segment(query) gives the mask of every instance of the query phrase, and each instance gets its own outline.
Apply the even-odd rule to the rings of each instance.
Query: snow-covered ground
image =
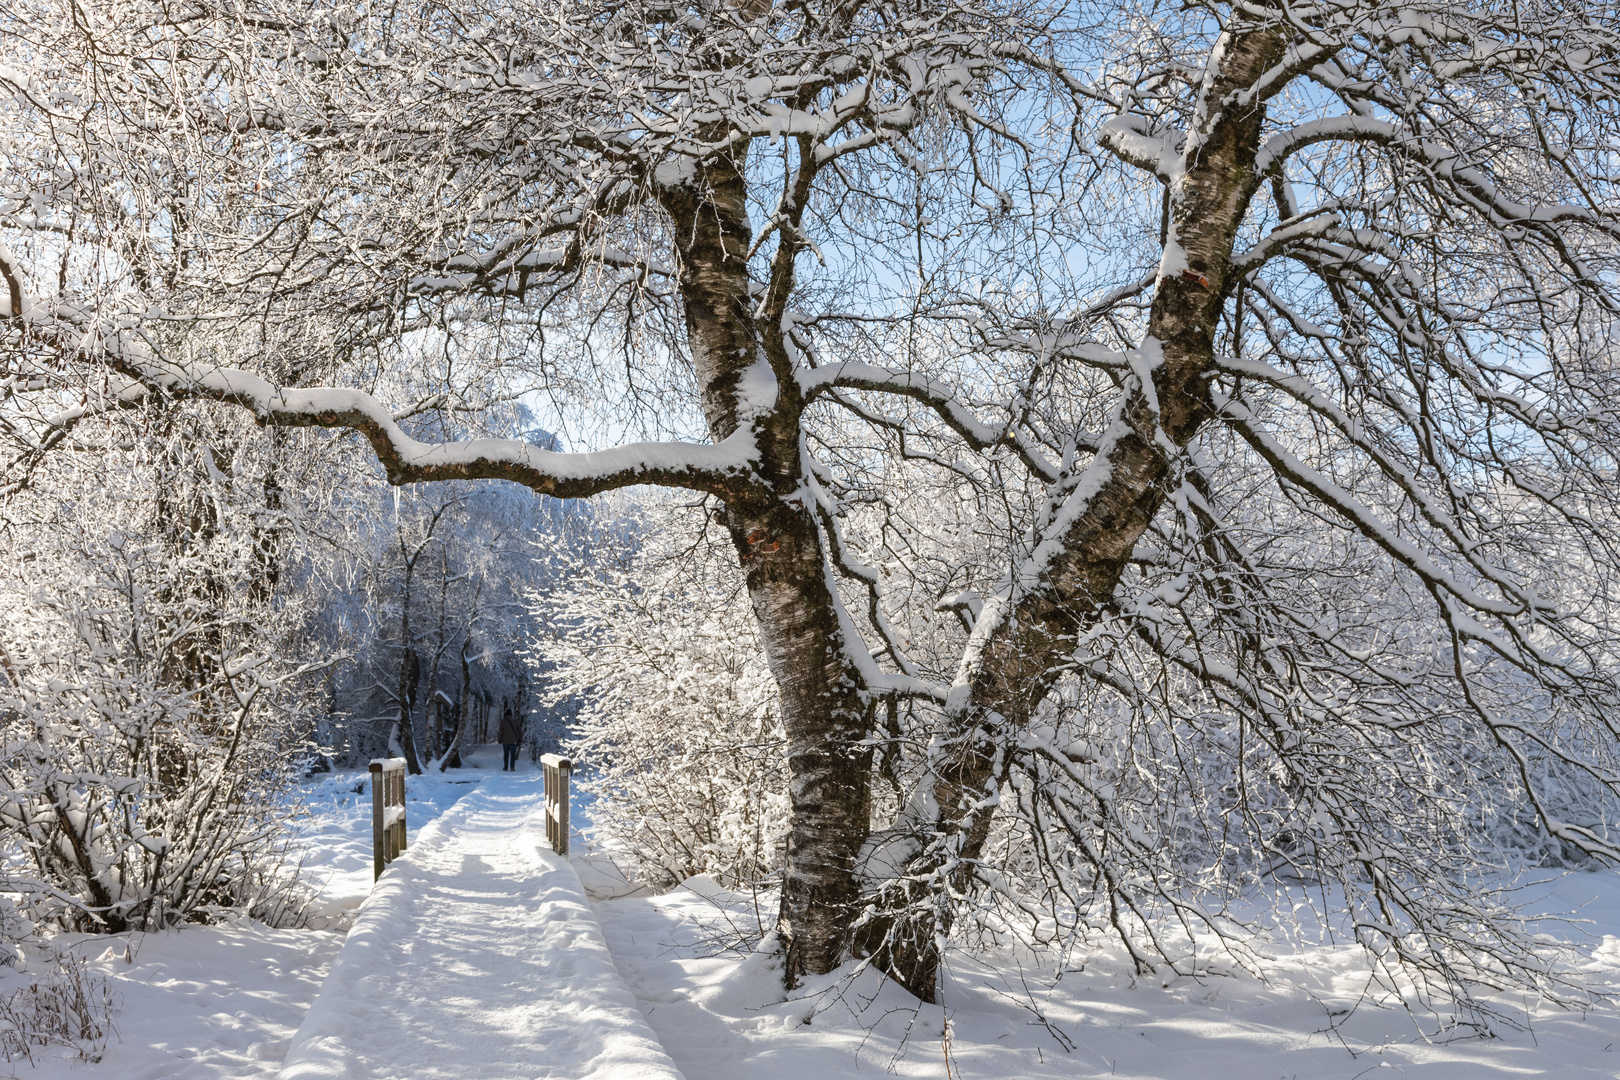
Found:
[[[371,804],[364,771],[344,771],[317,777],[294,794],[304,806],[292,848],[321,891],[314,904],[315,922],[335,929],[276,930],[248,921],[218,927],[190,927],[168,933],[103,936],[63,935],[55,943],[89,959],[91,970],[108,979],[116,998],[115,1035],[98,1064],[65,1058],[62,1051],[38,1052],[39,1065],[0,1062],[0,1076],[86,1080],[229,1080],[277,1075],[289,1046],[344,939],[343,929],[371,888]],[[481,748],[468,757],[469,768],[411,779],[407,786],[408,818],[413,838],[499,765],[499,747]],[[0,982],[0,992],[11,987],[20,977],[12,975]]]
[[[601,1023],[610,1037],[631,1033],[624,1075],[643,1067],[669,1080],[671,1063],[689,1080],[816,1080],[869,1075],[974,1080],[1123,1077],[1138,1080],[1343,1080],[1397,1076],[1441,1080],[1620,1077],[1620,1011],[1606,1004],[1580,1014],[1514,999],[1499,1004],[1527,1010],[1528,1030],[1499,1027],[1496,1038],[1424,1039],[1434,1020],[1364,1004],[1365,968],[1354,948],[1311,942],[1278,949],[1268,985],[1244,975],[1203,980],[1134,978],[1117,951],[1100,949],[1054,986],[1033,965],[1021,971],[1006,958],[954,958],[943,1007],[922,1007],[873,974],[849,984],[823,978],[784,1000],[774,959],[749,949],[771,917],[769,898],[732,894],[701,878],[663,896],[630,895],[600,859],[575,858],[602,934],[562,943],[545,911],[584,911],[527,818],[535,776],[501,776],[494,747],[472,756],[473,769],[410,781],[413,849],[431,855],[435,834],[451,840],[441,851],[469,867],[457,888],[512,924],[491,927],[490,941],[512,940],[511,954],[474,964],[450,948],[403,959],[424,969],[449,964],[459,982],[462,1048],[453,1068],[428,1071],[400,1060],[391,1076],[508,1077],[518,1047],[540,1049],[562,1038],[559,1031]],[[277,1075],[343,941],[342,929],[370,888],[370,797],[353,791],[364,773],[323,777],[307,785],[296,850],[324,884],[319,910],[338,930],[272,930],[249,923],[161,934],[59,939],[87,957],[118,994],[118,1034],[98,1064],[62,1059],[0,1064],[0,1074],[49,1080],[223,1080]],[[1596,986],[1620,989],[1620,872],[1570,874],[1544,887],[1543,911],[1579,911],[1595,949],[1586,974]],[[362,977],[348,991],[334,984],[335,1017],[356,1023],[376,1010]],[[489,843],[528,861],[508,874],[474,846],[465,827],[481,815]],[[605,986],[608,965],[628,988],[617,1003],[578,989],[593,980]],[[483,790],[473,804],[434,825],[461,797]],[[558,992],[547,1006],[538,992],[556,975]],[[624,1015],[633,1000],[647,1023]]]
[[[1611,1006],[1577,1014],[1509,998],[1503,1008],[1528,1007],[1529,1030],[1500,1029],[1496,1038],[1424,1039],[1417,1025],[1434,1019],[1361,1004],[1367,971],[1356,949],[1342,945],[1301,946],[1275,965],[1269,986],[1247,976],[1192,979],[1135,978],[1117,950],[1101,949],[1056,984],[1001,957],[996,970],[981,960],[956,957],[941,1007],[922,1006],[871,972],[852,984],[816,979],[784,1001],[775,959],[746,949],[759,927],[754,898],[727,892],[701,877],[664,896],[612,899],[596,906],[616,962],[671,1057],[690,1080],[823,1080],[868,1075],[974,1080],[1129,1078],[1140,1080],[1341,1080],[1380,1076],[1451,1080],[1538,1077],[1577,1079],[1620,1076],[1620,1014]],[[1620,873],[1602,872],[1560,878],[1545,891],[1544,910],[1582,910],[1599,942],[1588,973],[1594,983],[1620,989]]]
[[[91,960],[90,969],[109,979],[116,998],[116,1036],[109,1041],[100,1062],[88,1063],[47,1051],[32,1069],[25,1060],[0,1065],[0,1074],[44,1080],[213,1080],[273,1076],[279,1071],[292,1034],[302,1020],[344,938],[338,932],[274,930],[249,922],[231,926],[187,928],[178,932],[73,938],[75,951]]]

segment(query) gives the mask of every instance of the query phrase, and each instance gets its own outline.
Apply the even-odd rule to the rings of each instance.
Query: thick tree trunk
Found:
[[[818,535],[805,514],[772,536],[780,551],[753,556],[747,574],[748,588],[771,666],[778,684],[788,743],[791,819],[778,928],[786,949],[787,978],[829,972],[848,956],[850,927],[863,902],[855,863],[870,831],[870,780],[872,763],[866,710],[845,659],[841,632],[825,580]]]
[[[1132,552],[1167,498],[1172,462],[1163,439],[1184,447],[1212,414],[1207,375],[1214,366],[1213,340],[1227,290],[1233,244],[1253,189],[1253,169],[1266,107],[1259,103],[1232,108],[1216,119],[1187,172],[1173,209],[1171,239],[1185,254],[1185,271],[1170,258],[1156,288],[1144,347],[1160,349],[1163,360],[1152,373],[1153,396],[1138,390],[1124,403],[1127,432],[1105,451],[1108,477],[1064,537],[1063,552],[1048,569],[1045,587],[1023,597],[1000,623],[979,657],[966,706],[949,718],[948,757],[936,765],[931,804],[938,808],[930,822],[900,822],[893,840],[914,852],[927,840],[945,839],[911,866],[912,880],[941,871],[947,851],[957,867],[955,890],[966,888],[989,831],[993,809],[984,803],[1000,783],[998,747],[1027,722],[1055,682],[1078,635],[1090,627],[1113,596]],[[936,1000],[940,941],[948,930],[949,906],[922,886],[890,882],[884,900],[888,914],[865,927],[859,946],[922,1000]],[[1270,30],[1261,29],[1236,37],[1227,49],[1214,85],[1206,94],[1212,109],[1252,84],[1282,58],[1282,40]]]
[[[687,183],[662,189],[660,198],[674,223],[689,343],[711,436],[718,442],[745,428],[753,434],[761,456],[758,480],[729,492],[724,517],[739,556],[771,669],[779,686],[788,744],[792,814],[778,928],[786,953],[786,980],[830,971],[849,955],[850,927],[862,903],[855,862],[869,832],[871,752],[864,742],[869,724],[859,676],[847,654],[818,531],[809,511],[796,497],[804,475],[799,448],[799,423],[803,405],[776,327],[757,321],[745,259],[751,239],[744,179],[730,162],[720,161],[701,167]]]

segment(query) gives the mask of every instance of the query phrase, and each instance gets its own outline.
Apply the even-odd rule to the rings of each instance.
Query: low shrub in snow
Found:
[[[86,960],[66,950],[52,950],[50,960],[40,972],[12,977],[21,984],[11,988],[0,985],[0,1057],[9,1062],[24,1060],[34,1065],[37,1054],[55,1048],[73,1051],[81,1059],[98,1062],[108,1040],[115,1032],[112,1017],[114,1006],[113,995],[107,980],[91,971]]]
[[[317,651],[305,633],[306,614],[279,589],[281,516],[267,498],[262,471],[276,468],[243,446],[236,462],[197,438],[234,439],[242,433],[213,429],[204,415],[159,414],[123,448],[109,447],[85,459],[54,457],[36,478],[37,490],[21,493],[6,505],[4,521],[17,555],[0,563],[0,608],[9,614],[0,630],[0,885],[40,927],[92,932],[157,929],[237,910],[281,925],[299,920],[306,892],[290,869],[282,833],[290,811],[283,794],[314,709],[306,677],[316,665],[298,662]]]

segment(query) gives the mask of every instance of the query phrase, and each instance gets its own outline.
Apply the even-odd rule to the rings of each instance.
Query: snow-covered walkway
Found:
[[[618,973],[574,869],[545,846],[542,791],[538,772],[493,775],[425,828],[383,876],[365,903],[319,995],[293,1041],[281,1075],[284,1080],[418,1080],[551,1077],[560,1080],[681,1080]]]

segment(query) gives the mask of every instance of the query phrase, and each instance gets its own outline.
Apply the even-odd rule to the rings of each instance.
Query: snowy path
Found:
[[[602,932],[573,869],[545,846],[539,773],[491,776],[411,840],[409,852],[391,866],[362,907],[326,982],[291,1045],[281,1080],[418,1080],[551,1077],[561,1080],[682,1080],[613,965]]]

